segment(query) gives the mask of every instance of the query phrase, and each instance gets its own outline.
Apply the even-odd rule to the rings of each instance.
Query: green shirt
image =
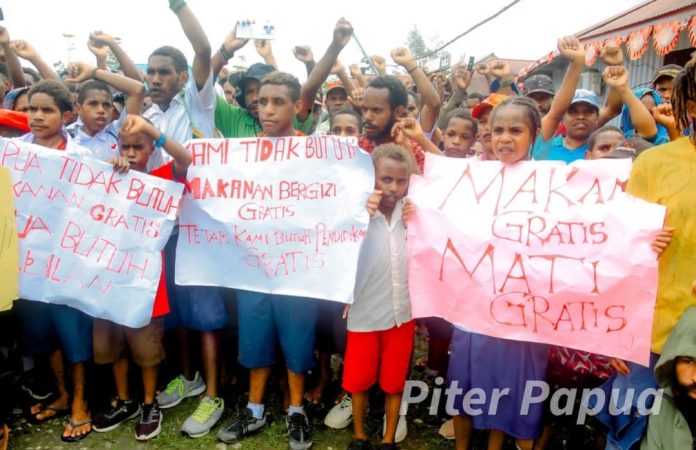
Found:
[[[215,125],[225,138],[236,138],[251,137],[259,135],[263,130],[259,122],[250,115],[247,110],[238,106],[231,105],[226,101],[224,97],[217,96],[216,100],[215,115]],[[295,117],[293,125],[296,129],[301,131],[306,134],[310,133],[312,126],[312,115],[311,112],[305,120],[301,122]]]

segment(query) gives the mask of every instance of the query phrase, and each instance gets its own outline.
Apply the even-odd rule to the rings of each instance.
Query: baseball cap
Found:
[[[577,103],[587,103],[593,106],[598,110],[601,109],[602,104],[598,96],[593,92],[589,90],[583,89],[577,89],[572,100],[571,105]]]
[[[340,80],[332,80],[327,83],[326,97],[327,96],[328,96],[331,91],[335,89],[342,89],[347,95],[347,92],[344,86]]]
[[[493,108],[499,104],[509,96],[500,94],[495,93],[491,94],[485,99],[474,107],[471,112],[472,118],[479,119],[482,114],[487,110]]]
[[[675,64],[669,64],[659,68],[655,73],[651,82],[653,87],[658,80],[663,77],[675,78],[684,68],[680,66]]]
[[[534,75],[524,80],[523,96],[527,96],[533,93],[545,93],[551,95],[555,95],[555,91],[554,84],[551,78],[546,75],[541,74],[537,75]]]
[[[239,91],[236,97],[239,105],[246,107],[244,100],[244,96],[247,82],[254,80],[260,81],[264,76],[277,70],[276,68],[270,65],[262,63],[255,63],[250,66],[239,81]]]
[[[4,126],[12,128],[24,132],[29,132],[30,130],[28,123],[28,114],[5,109],[0,109],[0,126]]]

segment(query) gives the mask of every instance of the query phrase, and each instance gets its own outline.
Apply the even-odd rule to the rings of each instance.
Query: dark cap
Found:
[[[674,79],[684,68],[680,66],[675,64],[670,64],[661,67],[656,71],[653,77],[651,84],[654,86],[659,79],[664,77],[668,77]]]
[[[239,105],[243,107],[246,107],[244,99],[247,82],[254,80],[260,81],[264,76],[277,70],[276,68],[270,65],[262,63],[256,63],[251,65],[240,79],[238,84],[239,90],[236,97]]]
[[[534,75],[525,80],[524,81],[523,95],[526,96],[533,93],[545,93],[551,95],[555,95],[555,91],[554,84],[552,80],[549,76],[540,74],[538,75]]]
[[[276,68],[270,65],[262,63],[256,63],[251,65],[241,79],[239,83],[240,87],[243,89],[244,84],[251,80],[255,80],[259,81],[266,75],[275,71],[276,71]]]

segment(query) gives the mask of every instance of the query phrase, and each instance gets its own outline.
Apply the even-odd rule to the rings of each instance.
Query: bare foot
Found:
[[[69,410],[68,401],[68,397],[60,397],[53,402],[47,405],[39,404],[32,406],[30,410],[31,413],[37,421],[42,422],[57,416],[65,415]]]
[[[62,436],[65,439],[78,439],[88,434],[92,429],[92,424],[90,414],[85,408],[73,407],[73,411],[70,420],[66,426]]]

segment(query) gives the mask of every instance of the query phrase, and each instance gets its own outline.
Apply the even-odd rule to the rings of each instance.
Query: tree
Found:
[[[62,61],[58,61],[53,63],[54,70],[56,73],[59,78],[61,74],[67,70],[67,68],[64,62]]]
[[[116,71],[120,70],[120,64],[111,49],[110,48],[107,52],[106,63],[108,68],[112,70]],[[114,40],[120,45],[122,41],[120,37],[114,37]]]
[[[429,49],[426,45],[425,40],[419,31],[415,24],[413,28],[407,35],[407,40],[405,44],[415,58],[417,59],[429,53]]]

